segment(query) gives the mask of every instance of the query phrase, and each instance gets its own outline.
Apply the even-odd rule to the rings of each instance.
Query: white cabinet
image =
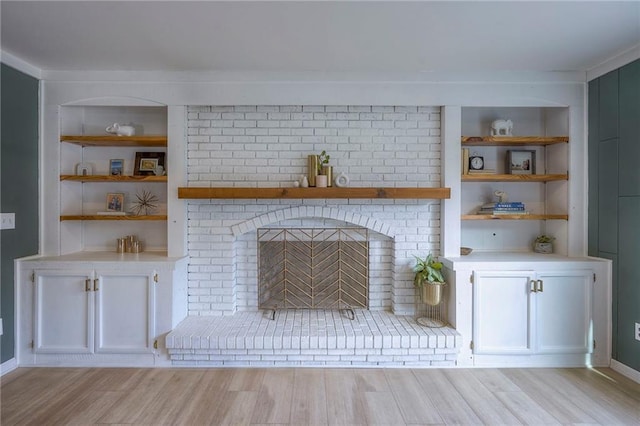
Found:
[[[186,258],[170,258],[155,253],[123,254],[98,252],[92,253],[83,252],[65,256],[45,257],[17,261],[16,266],[18,273],[16,284],[18,329],[16,346],[19,365],[53,365],[86,366],[96,365],[149,366],[169,363],[163,338],[187,315]]]
[[[34,272],[35,298],[34,352],[41,353],[147,353],[153,352],[153,338],[155,334],[155,294],[154,283],[155,271],[143,272],[73,271],[39,270]]]
[[[562,270],[552,271],[473,271],[473,353],[478,354],[542,354],[587,353],[591,351],[590,337],[592,284],[595,276],[592,270]]]
[[[461,335],[462,342],[457,365],[496,367],[512,366],[525,367],[573,367],[589,365],[607,366],[611,357],[610,330],[611,306],[608,302],[611,289],[611,261],[586,257],[574,258],[552,254],[548,255],[534,253],[474,252],[469,255],[442,258],[450,292],[448,311],[449,321]]]

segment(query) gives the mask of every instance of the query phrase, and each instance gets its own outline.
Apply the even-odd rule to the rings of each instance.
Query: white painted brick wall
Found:
[[[307,155],[327,150],[336,176],[342,171],[350,177],[350,187],[440,187],[440,107],[385,106],[195,106],[188,108],[188,185],[208,187],[288,187],[302,175],[306,174]],[[398,314],[411,314],[414,308],[415,292],[412,284],[414,255],[424,256],[429,251],[438,251],[440,242],[440,202],[435,200],[191,200],[188,206],[189,292],[189,315],[220,315],[257,308],[256,228],[262,226],[333,226],[353,222],[388,234],[393,232],[393,240],[375,232],[370,267],[372,300],[371,309],[391,309]],[[255,218],[270,212],[267,222]],[[312,207],[316,219],[309,219],[308,214]],[[299,210],[308,215],[300,217]]]

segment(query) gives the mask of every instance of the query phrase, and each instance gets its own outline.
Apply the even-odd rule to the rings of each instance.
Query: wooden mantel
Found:
[[[320,199],[450,199],[450,188],[404,188],[384,187],[372,188],[340,187],[318,188],[313,187],[305,188],[294,187],[286,188],[252,188],[230,187],[179,187],[178,192],[178,198],[183,199],[307,199],[311,198]]]

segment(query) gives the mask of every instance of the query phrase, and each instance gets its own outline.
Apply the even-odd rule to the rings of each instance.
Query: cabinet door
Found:
[[[97,271],[97,277],[95,290],[96,304],[96,352],[105,353],[148,353],[154,351],[153,344],[155,333],[155,288],[153,272],[125,272]]]
[[[538,353],[587,353],[591,351],[591,303],[593,280],[593,272],[589,270],[574,270],[568,271],[539,272],[537,278],[542,283],[542,292],[538,286],[538,290],[535,294],[536,304],[536,340]]]
[[[57,271],[41,270],[34,273],[35,287],[34,301],[35,305],[34,322],[34,353],[93,353],[93,295],[89,288],[91,273],[86,271]]]
[[[534,274],[530,271],[475,271],[473,285],[473,353],[478,354],[528,354],[532,352],[532,331],[530,327],[531,307],[531,284]]]

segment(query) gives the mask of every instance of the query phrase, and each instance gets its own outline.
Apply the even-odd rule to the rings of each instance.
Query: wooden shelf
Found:
[[[167,221],[167,215],[142,215],[138,216],[134,215],[121,216],[113,215],[60,215],[60,221],[78,221],[83,220],[106,221]]]
[[[549,137],[531,136],[462,136],[461,139],[462,146],[514,146],[537,145],[542,146],[563,143],[568,143],[570,137],[566,136]]]
[[[152,136],[126,136],[104,135],[61,135],[59,141],[83,146],[94,146],[99,147],[103,146],[128,147],[133,147],[137,146],[142,147],[167,147],[167,136],[158,135]]]
[[[308,188],[247,188],[225,187],[221,188],[195,187],[179,187],[178,192],[178,198],[183,199],[306,199],[310,198],[321,199],[329,198],[342,199],[450,199],[450,188],[356,188],[352,187]]]
[[[568,215],[562,214],[539,214],[517,215],[500,214],[500,215],[477,214],[475,215],[462,215],[461,218],[463,220],[568,220]]]
[[[467,174],[461,176],[462,182],[544,182],[568,180],[568,174],[534,175],[524,175],[502,174]]]
[[[153,175],[149,176],[126,176],[122,175],[118,176],[106,175],[60,175],[60,181],[94,182],[167,182],[167,176],[157,176]]]

